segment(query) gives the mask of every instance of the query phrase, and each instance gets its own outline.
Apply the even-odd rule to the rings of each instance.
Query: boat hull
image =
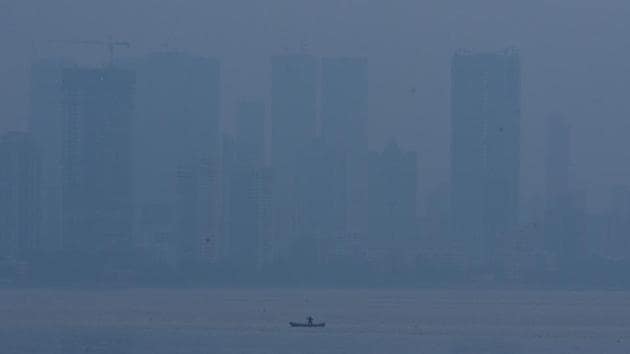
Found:
[[[314,324],[302,323],[291,322],[289,323],[291,327],[311,328],[320,328],[325,327],[326,324],[324,323],[312,323]]]

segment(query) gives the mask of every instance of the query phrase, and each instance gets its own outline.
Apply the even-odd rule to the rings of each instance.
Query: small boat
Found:
[[[301,327],[308,328],[317,327],[322,328],[320,327],[325,327],[325,322],[317,323],[305,323],[289,322],[290,326],[293,327]]]

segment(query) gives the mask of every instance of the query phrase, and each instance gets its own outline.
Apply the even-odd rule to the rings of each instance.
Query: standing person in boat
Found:
[[[313,326],[313,319],[310,315],[307,319],[307,322],[308,326]]]

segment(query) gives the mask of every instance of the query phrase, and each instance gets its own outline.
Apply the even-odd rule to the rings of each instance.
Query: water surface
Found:
[[[630,353],[630,293],[618,292],[421,290],[416,291],[332,290],[199,290],[143,289],[99,291],[95,290],[65,290],[28,289],[0,291],[0,353],[101,353],[114,354],[175,353],[186,354],[209,353],[294,353],[596,353]],[[304,319],[309,314],[328,323],[325,329],[306,329],[290,328],[287,322]]]

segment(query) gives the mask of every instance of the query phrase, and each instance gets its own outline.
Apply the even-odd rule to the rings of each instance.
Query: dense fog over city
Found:
[[[6,131],[31,131],[42,155],[43,171],[38,183],[47,183],[54,200],[37,212],[43,220],[36,237],[44,244],[63,243],[61,225],[51,228],[49,222],[61,224],[63,195],[64,154],[67,107],[62,88],[45,87],[57,66],[61,83],[63,67],[102,69],[110,66],[129,71],[128,104],[123,130],[109,142],[134,161],[128,166],[136,172],[126,186],[109,186],[129,196],[128,229],[134,248],[147,240],[141,225],[143,210],[171,214],[176,207],[177,167],[186,160],[213,156],[212,164],[217,164],[217,184],[208,196],[216,215],[205,218],[218,243],[229,244],[226,223],[241,223],[228,217],[228,196],[226,162],[231,139],[239,136],[239,113],[248,102],[264,122],[262,166],[269,182],[266,228],[271,239],[298,234],[290,218],[302,217],[305,229],[309,215],[323,223],[324,208],[339,220],[327,230],[310,230],[324,237],[367,236],[369,203],[367,157],[357,159],[357,179],[337,183],[334,193],[355,193],[335,201],[320,198],[318,209],[296,211],[298,201],[280,201],[292,192],[271,189],[288,184],[281,177],[293,178],[272,162],[288,150],[301,148],[318,138],[332,156],[354,144],[353,136],[360,140],[352,149],[379,152],[392,142],[411,154],[415,182],[400,194],[411,198],[408,237],[420,243],[412,247],[441,251],[457,245],[453,208],[461,207],[463,214],[472,215],[475,203],[453,205],[453,176],[457,158],[470,159],[454,152],[456,108],[469,109],[453,100],[454,56],[463,50],[481,54],[512,51],[517,62],[515,101],[515,131],[499,135],[513,142],[509,168],[512,198],[508,233],[522,234],[541,251],[556,252],[544,247],[550,227],[528,230],[549,220],[550,195],[570,193],[571,207],[588,218],[581,237],[585,254],[612,257],[605,248],[620,249],[628,218],[620,209],[627,201],[629,169],[625,163],[628,107],[624,87],[629,78],[630,49],[625,38],[628,5],[621,1],[588,2],[584,1],[474,1],[398,1],[390,4],[377,1],[211,1],[160,2],[126,1],[95,2],[3,1],[0,16],[3,41],[1,127]],[[273,91],[274,80],[283,81],[282,74],[274,73],[274,58],[305,56],[293,62],[306,74],[304,92],[296,92],[288,81],[284,92]],[[565,155],[549,166],[553,153],[550,117],[560,117],[568,132]],[[274,100],[302,106],[293,112],[273,113]],[[271,134],[283,129],[295,139],[284,144]],[[569,175],[550,188],[554,168]],[[85,170],[109,169],[106,164],[94,161]],[[306,171],[303,175],[310,191],[326,187],[310,183]],[[501,76],[500,65],[487,64],[489,71]],[[173,235],[179,232],[174,225],[161,225]],[[52,198],[39,190],[42,205]],[[127,139],[127,148],[115,143],[117,138]],[[487,149],[497,151],[508,148],[500,144]],[[312,169],[325,168],[303,160]],[[57,170],[46,175],[51,163]]]
[[[630,3],[619,0],[473,0],[318,0],[196,0],[174,1],[130,0],[0,0],[0,311],[18,322],[0,321],[0,337],[14,353],[65,352],[205,352],[214,340],[216,352],[271,353],[295,352],[285,341],[307,345],[303,352],[415,352],[419,346],[436,353],[569,352],[627,352],[629,319],[623,310],[630,268],[630,100],[630,43],[628,39]],[[36,331],[40,340],[30,343],[25,328]]]
[[[370,61],[370,97],[369,134],[371,147],[381,148],[391,136],[398,137],[403,145],[418,152],[424,190],[432,188],[448,177],[449,103],[449,71],[451,55],[458,49],[498,50],[507,46],[518,46],[523,60],[523,173],[530,173],[522,182],[523,188],[534,193],[542,189],[545,118],[552,112],[565,113],[574,125],[576,184],[593,194],[594,204],[601,208],[610,194],[610,185],[623,185],[630,173],[624,162],[624,132],[628,110],[623,89],[628,76],[630,50],[626,36],[629,5],[621,0],[589,1],[585,0],[481,1],[403,1],[387,2],[362,0],[346,1],[165,1],[25,1],[3,0],[0,9],[0,34],[3,44],[1,63],[2,121],[3,128],[20,127],[28,116],[28,83],[30,62],[35,57],[64,56],[97,64],[104,61],[106,54],[100,47],[52,46],[44,41],[59,39],[105,39],[109,36],[131,42],[132,48],[116,51],[121,58],[135,57],[162,50],[179,50],[197,55],[219,57],[222,65],[223,120],[230,122],[235,110],[235,101],[243,96],[268,98],[270,82],[269,56],[299,50],[305,42],[309,53],[318,56],[367,56]]]

